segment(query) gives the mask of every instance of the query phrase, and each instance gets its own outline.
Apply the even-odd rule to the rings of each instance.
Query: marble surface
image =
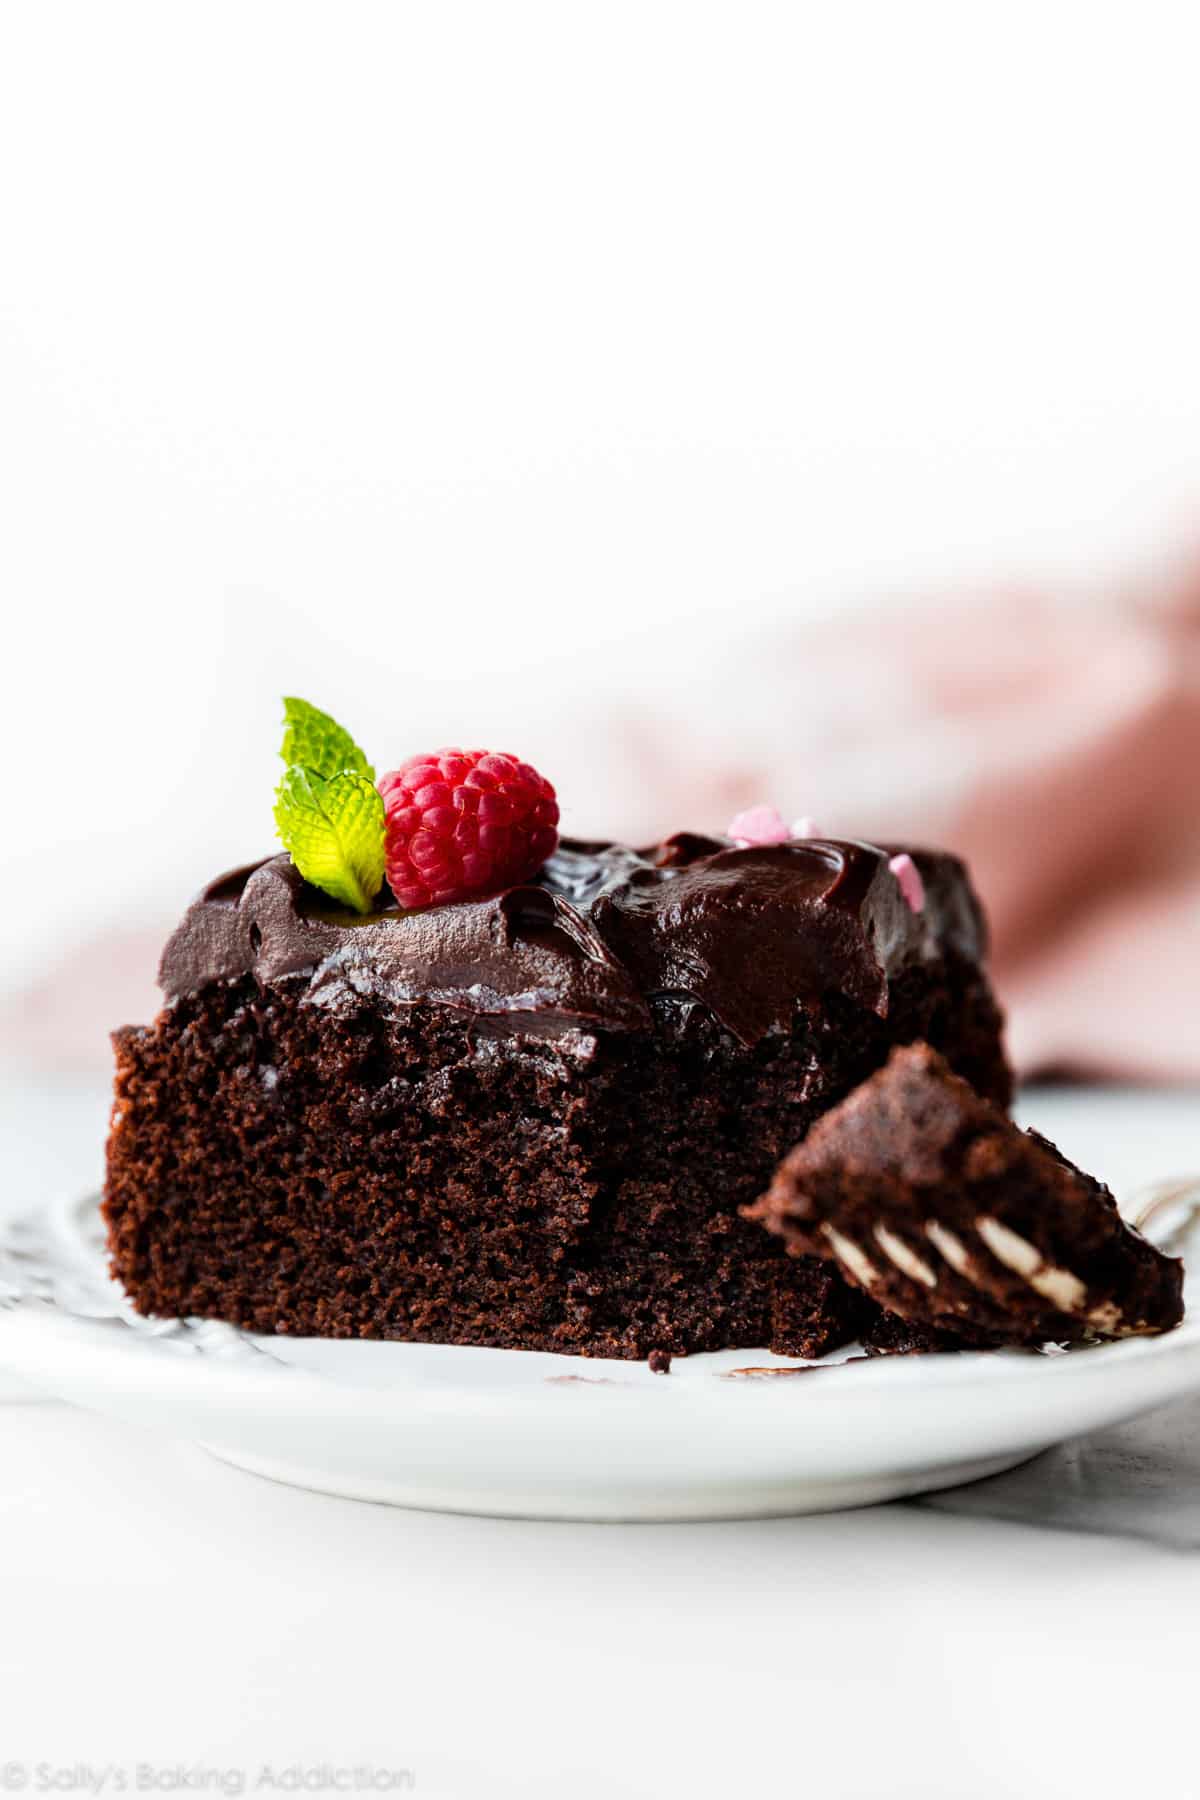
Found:
[[[952,1513],[1021,1523],[1047,1529],[1095,1533],[1132,1538],[1182,1551],[1200,1551],[1200,1395],[1107,1431],[1056,1448],[1020,1468],[958,1490],[923,1497],[917,1504]]]
[[[1200,1793],[1191,1721],[1200,1596],[1200,1395],[965,1490],[852,1514],[722,1525],[553,1525],[408,1513],[284,1489],[221,1466],[193,1446],[37,1399],[0,1408],[0,1582],[5,1620],[0,1652],[0,1777],[14,1759],[35,1789],[40,1764],[78,1792],[110,1765],[107,1789],[159,1790],[252,1791],[263,1768],[307,1767],[311,1791],[330,1791],[336,1766],[414,1772],[418,1794],[661,1797],[799,1790],[845,1800],[1035,1800],[1097,1784]],[[1023,1112],[1130,1195],[1139,1184],[1187,1172],[1200,1162],[1197,1095],[1041,1090],[1025,1096]],[[94,1080],[35,1080],[11,1069],[0,1089],[0,1209],[96,1183],[108,1097]]]

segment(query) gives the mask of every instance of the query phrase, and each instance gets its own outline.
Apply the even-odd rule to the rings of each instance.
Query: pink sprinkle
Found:
[[[903,853],[892,857],[889,861],[889,868],[897,880],[904,898],[914,914],[923,911],[925,902],[925,891],[921,874],[909,854]]]
[[[761,804],[738,813],[729,824],[727,835],[743,846],[761,846],[778,844],[788,840],[789,830],[779,811],[771,805]]]
[[[807,816],[802,816],[792,823],[790,830],[792,839],[807,839],[822,838],[826,835],[818,823],[813,819]]]

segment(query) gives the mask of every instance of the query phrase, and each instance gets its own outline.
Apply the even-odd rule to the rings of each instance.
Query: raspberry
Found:
[[[401,907],[411,908],[480,897],[532,878],[556,847],[559,811],[553,786],[532,767],[509,754],[449,749],[412,757],[377,782],[385,807],[386,871],[394,898]]]

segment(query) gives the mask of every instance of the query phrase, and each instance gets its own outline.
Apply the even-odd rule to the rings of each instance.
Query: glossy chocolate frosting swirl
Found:
[[[723,840],[684,833],[646,850],[566,839],[535,880],[489,898],[406,912],[388,903],[364,918],[342,909],[305,883],[285,854],[223,876],[200,893],[164,949],[159,979],[169,1002],[211,983],[251,974],[263,985],[303,981],[312,1004],[335,1006],[358,994],[395,1009],[422,1002],[454,1008],[509,1034],[538,1035],[647,1028],[652,997],[667,994],[700,1003],[747,1046],[774,1031],[790,1030],[795,1003],[840,992],[883,1016],[892,980],[911,967],[953,953],[978,963],[987,949],[982,916],[962,863],[942,852],[911,851],[927,889],[924,911],[913,913],[888,866],[891,850],[856,842],[804,840],[767,847],[737,847]]]

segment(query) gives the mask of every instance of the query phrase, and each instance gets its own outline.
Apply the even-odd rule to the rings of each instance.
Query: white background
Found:
[[[0,12],[0,573],[6,790],[0,885],[21,926],[0,943],[0,980],[51,953],[62,927],[164,922],[213,871],[269,848],[279,693],[297,689],[347,717],[382,766],[435,743],[492,740],[544,761],[559,779],[568,825],[601,830],[576,696],[671,688],[758,617],[1021,573],[1052,581],[1111,575],[1193,531],[1200,437],[1193,13],[1186,5],[528,5],[82,4],[14,0]]]
[[[382,765],[432,743],[492,740],[562,771],[567,824],[591,829],[587,709],[627,690],[671,692],[754,621],[1012,576],[1072,584],[1120,574],[1193,533],[1200,486],[1195,9],[1183,4],[519,4],[9,0],[0,10],[0,665],[4,768],[0,981],[20,982],[68,936],[169,918],[201,880],[269,847],[279,694],[298,690],[346,717]],[[121,1428],[29,1407],[0,1414],[2,1758],[325,1758],[413,1764],[431,1793],[891,1796],[1013,1800],[1139,1781],[1185,1795],[1194,1565],[1150,1549],[905,1511],[744,1527],[600,1529],[426,1519],[276,1490]],[[92,1170],[105,1107],[97,1090],[71,1168]]]

